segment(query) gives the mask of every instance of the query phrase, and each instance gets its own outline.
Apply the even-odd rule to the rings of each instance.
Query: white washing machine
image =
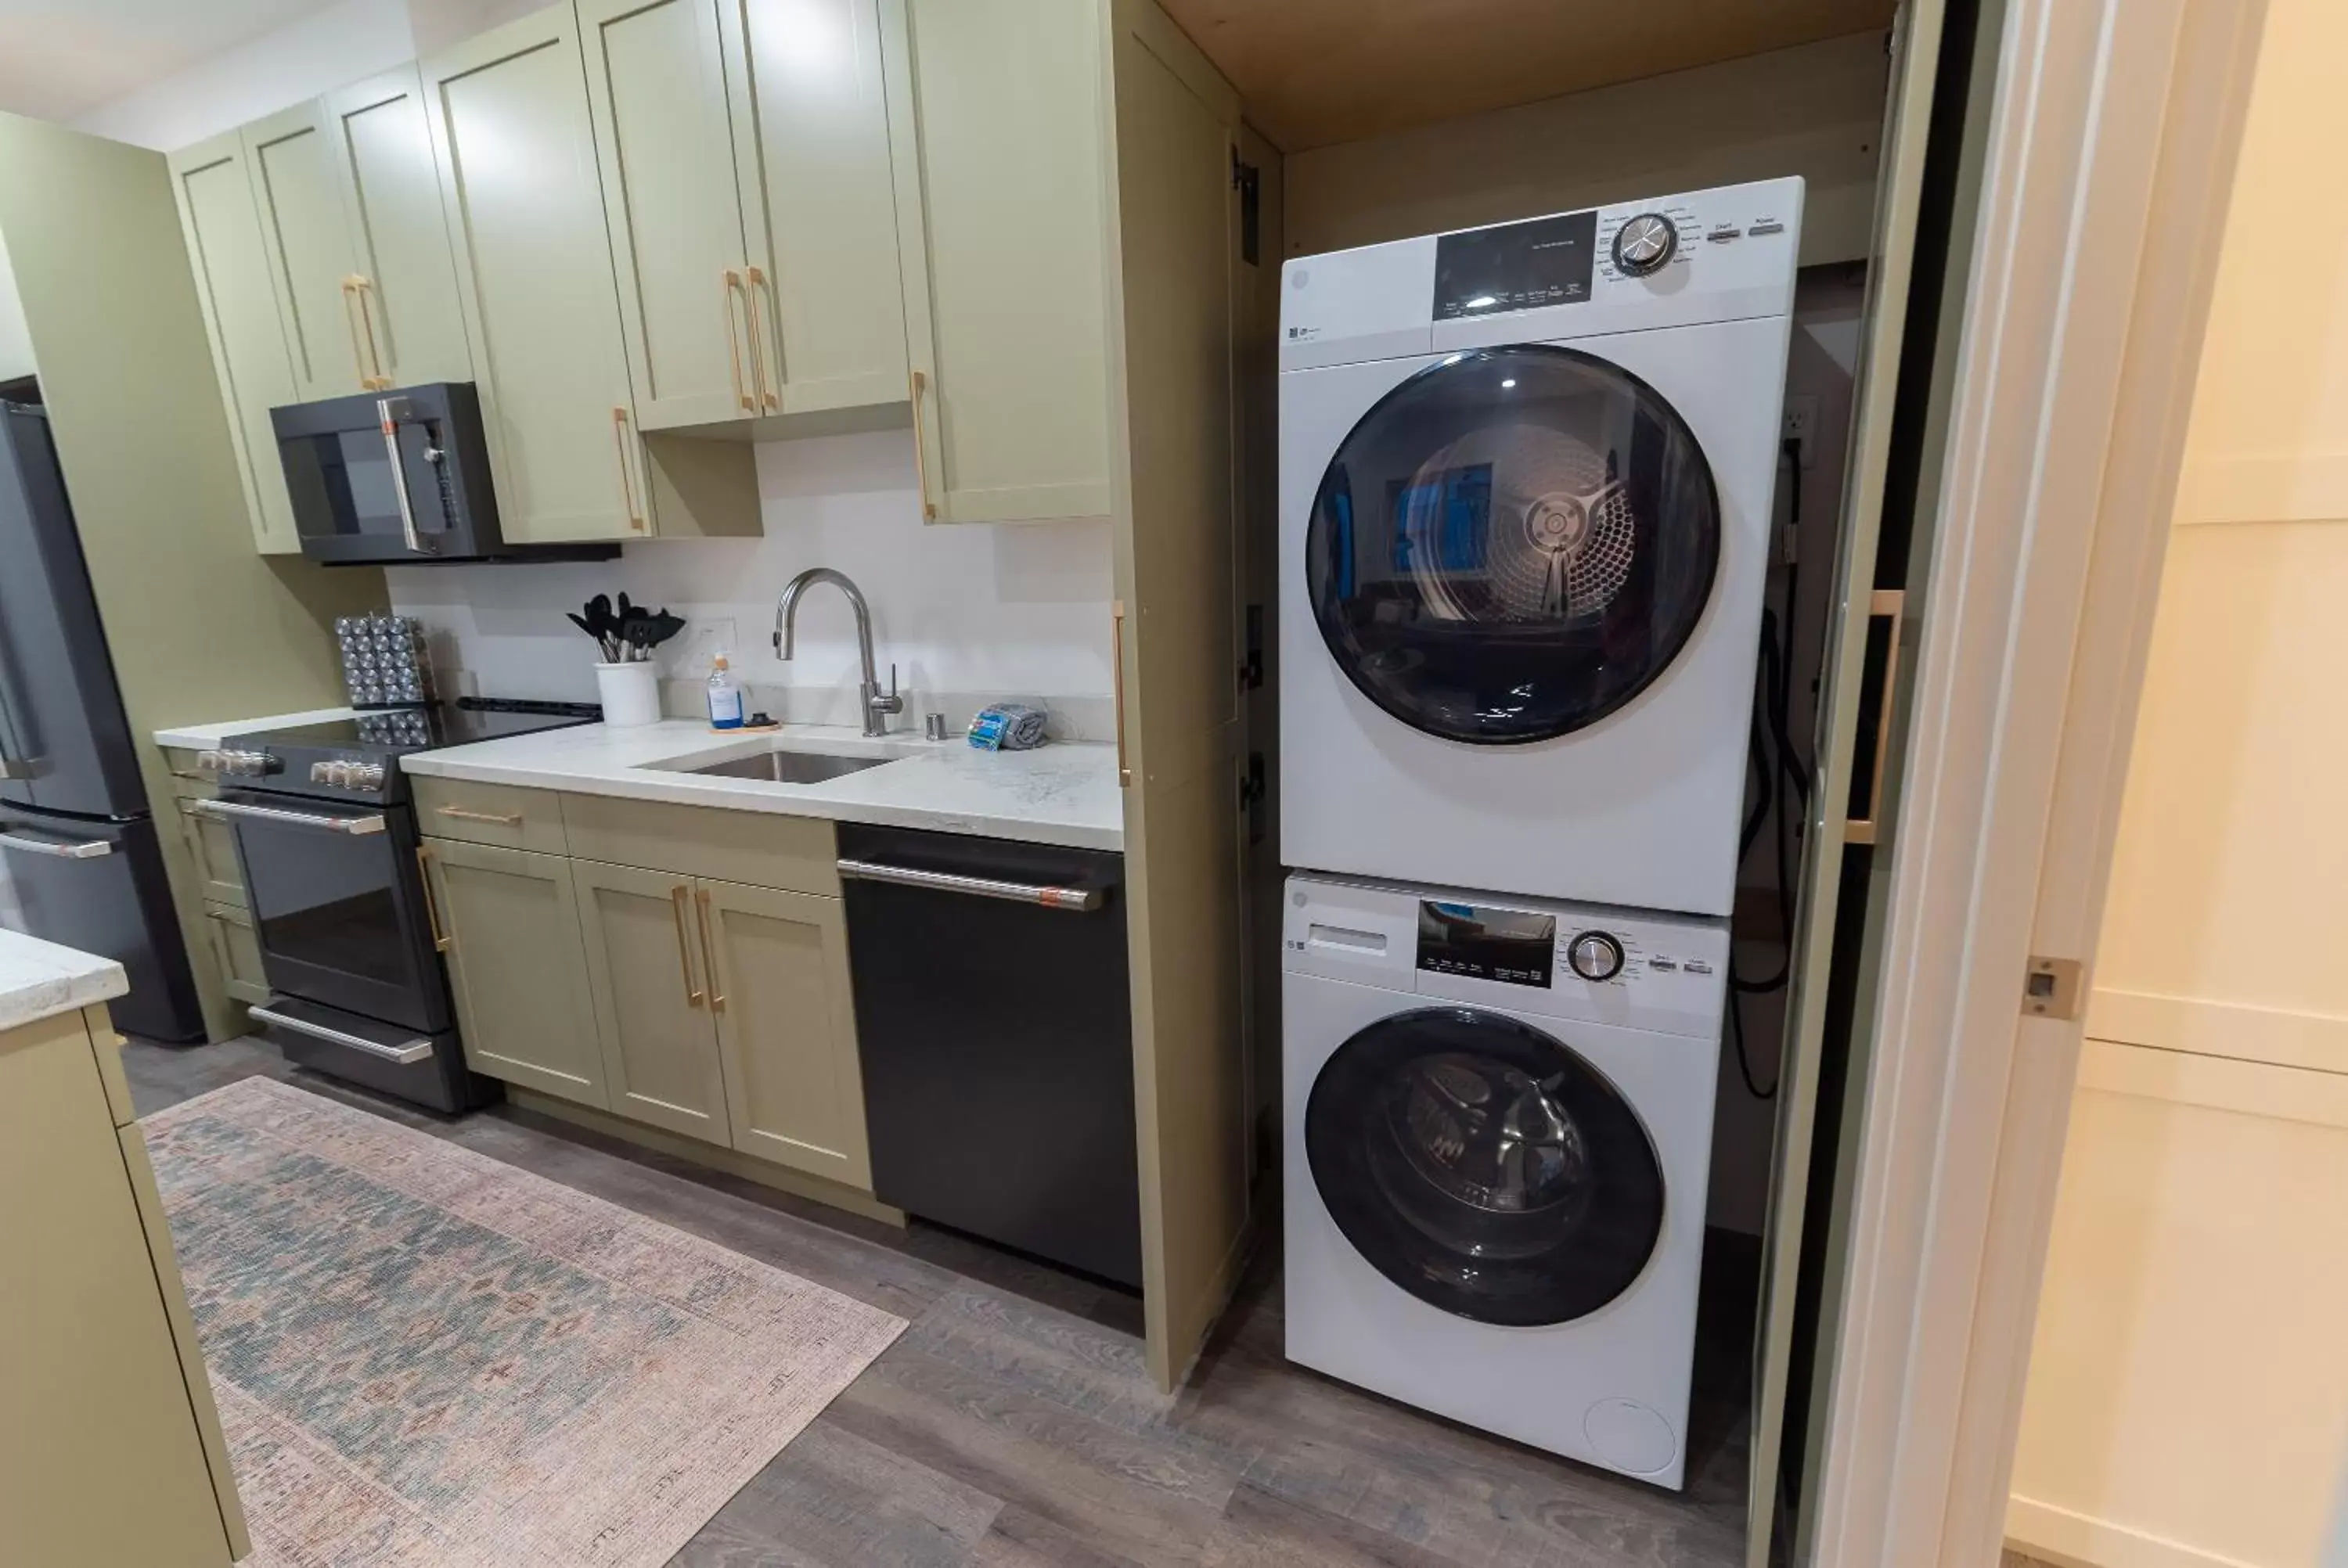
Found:
[[[1730,911],[1803,194],[1789,178],[1292,260],[1283,270],[1280,393],[1282,847],[1294,867],[1709,914]]]
[[[1727,962],[1725,922],[1298,876],[1288,881],[1283,927],[1286,1348],[1289,1358],[1382,1394],[1506,1437],[1676,1489],[1684,1478],[1716,1061]]]

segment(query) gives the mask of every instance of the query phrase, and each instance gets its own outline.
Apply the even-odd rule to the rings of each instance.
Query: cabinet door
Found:
[[[208,902],[243,906],[248,902],[232,831],[226,824],[200,813],[194,802],[181,798],[176,802],[191,856],[203,885],[201,894]]]
[[[758,413],[755,364],[747,354],[747,260],[718,28],[718,0],[579,0],[578,12],[611,250],[639,425],[650,430],[742,419]]]
[[[922,381],[915,398],[926,513],[938,521],[1009,521],[1107,514],[1110,501],[1100,36],[1098,0],[880,0],[909,357]]]
[[[431,897],[447,945],[444,950],[467,1061],[477,1072],[601,1109],[611,1105],[598,1042],[571,862],[560,856],[448,840],[427,840],[424,854]]]
[[[314,100],[251,124],[241,130],[298,400],[312,401],[355,394],[375,379],[375,367],[366,352],[352,280],[354,258],[334,174],[332,146]]]
[[[575,20],[568,2],[501,25],[421,64],[465,323],[489,441],[503,537],[517,544],[626,538],[645,532],[639,449],[633,433],[630,387]]]
[[[265,1002],[271,993],[252,916],[249,909],[240,905],[206,904],[204,929],[221,974],[223,989],[232,998],[249,1004]]]
[[[688,877],[587,860],[573,864],[596,1017],[614,1112],[721,1145],[728,1143],[726,1097],[710,1018],[710,1002]]]
[[[793,413],[905,401],[908,395],[904,318],[877,0],[721,0],[741,200],[754,273],[746,282],[756,320],[762,410]]]
[[[172,154],[169,163],[215,369],[230,419],[230,433],[257,547],[262,553],[299,554],[300,546],[269,411],[297,398],[243,147],[232,132]]]
[[[475,379],[458,294],[455,268],[418,70],[411,64],[334,93],[323,99],[323,113],[355,263],[356,297],[365,343],[383,384],[395,387]]]
[[[711,953],[710,1006],[716,1021],[734,1149],[870,1191],[870,1174],[847,955],[843,906],[839,898],[705,880],[695,889]]]

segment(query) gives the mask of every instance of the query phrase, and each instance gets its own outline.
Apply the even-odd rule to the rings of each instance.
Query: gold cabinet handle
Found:
[[[1867,817],[1846,823],[1845,842],[1871,845],[1878,842],[1882,806],[1882,797],[1904,615],[1904,593],[1900,589],[1872,589],[1868,611],[1869,619],[1887,618],[1890,627],[1879,693],[1875,749]]]
[[[688,888],[683,885],[676,885],[672,891],[673,908],[683,979],[689,1008],[699,1009],[704,1003],[704,994],[695,982],[689,947],[690,938],[686,927],[686,909]]]
[[[930,498],[922,418],[923,396],[928,379],[922,370],[913,369],[909,372],[910,395],[912,428],[915,438],[917,485],[922,516],[925,520],[934,520],[938,515],[937,507]]]
[[[422,897],[427,917],[427,925],[436,951],[445,953],[451,947],[451,939],[443,927],[433,891],[431,869],[431,852],[428,845],[417,845],[416,855],[423,890]]]
[[[745,388],[742,369],[740,339],[736,336],[734,305],[736,293],[741,293],[746,318],[755,313],[755,307],[743,285],[740,272],[728,268],[722,271],[721,297],[733,389],[739,406],[746,411],[754,411],[757,404]],[[754,373],[756,358],[755,332],[752,328]]]
[[[622,484],[623,497],[629,528],[634,531],[644,531],[645,519],[636,508],[634,491],[631,482],[627,455],[628,413],[626,408],[615,405],[612,412],[616,455]]]
[[[720,973],[711,924],[711,901],[709,892],[705,888],[695,890],[696,911],[704,957],[704,966],[708,978],[708,1000],[713,1014],[723,1014],[726,999],[719,989]]]
[[[365,308],[358,299],[359,276],[353,274],[342,278],[340,284],[358,383],[363,389],[374,390],[371,367],[362,342],[359,316]]]
[[[747,286],[744,292],[754,379],[760,406],[765,410],[779,409],[778,395],[767,385],[766,357],[762,350],[759,333],[760,311],[753,290],[764,290],[772,303],[773,291],[767,273],[760,268],[753,264],[747,269]],[[780,347],[779,313],[778,307],[776,329],[778,362]],[[776,380],[779,383],[780,370],[778,363]]]
[[[447,818],[481,823],[510,827],[520,825],[524,819],[522,814],[492,814],[452,806],[444,805],[437,808],[437,815]]]
[[[384,390],[392,386],[392,379],[384,370],[373,323],[373,309],[368,302],[373,287],[371,279],[364,275],[354,275],[360,323],[365,330],[367,359],[373,370],[372,379],[363,378],[363,384],[369,390]]]
[[[1113,600],[1112,678],[1118,782],[1121,787],[1130,786],[1131,775],[1127,761],[1127,748],[1122,646],[1126,610],[1123,600]]]

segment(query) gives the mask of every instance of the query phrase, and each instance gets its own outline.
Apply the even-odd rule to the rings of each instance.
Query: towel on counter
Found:
[[[969,744],[985,750],[1030,750],[1045,743],[1047,714],[1042,709],[1016,703],[999,703],[985,707],[974,717],[968,733]]]

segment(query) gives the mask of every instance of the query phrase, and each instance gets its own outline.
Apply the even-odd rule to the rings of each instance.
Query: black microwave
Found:
[[[407,386],[274,408],[271,417],[304,556],[328,564],[453,562],[510,559],[609,559],[619,554],[617,544],[541,547],[508,546],[502,538],[478,395],[473,384],[451,382]]]

